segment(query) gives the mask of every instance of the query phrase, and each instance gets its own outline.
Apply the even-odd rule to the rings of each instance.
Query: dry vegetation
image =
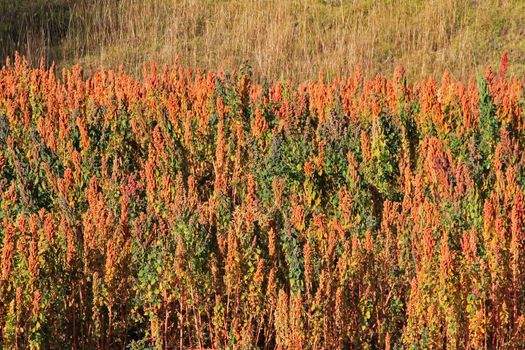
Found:
[[[21,11],[27,1],[16,2],[1,0],[13,15],[8,26],[18,34],[5,39],[6,28],[0,30],[4,37],[0,50],[4,56],[16,48],[35,61],[42,55],[66,65],[77,61],[93,67],[105,66],[116,67],[123,63],[133,72],[140,72],[142,62],[153,58],[162,63],[172,63],[177,56],[182,64],[214,70],[231,70],[250,65],[256,76],[277,79],[281,76],[301,81],[317,77],[320,70],[329,77],[348,73],[350,67],[361,64],[366,74],[390,73],[397,64],[405,65],[408,77],[414,78],[431,74],[439,75],[447,68],[459,79],[489,64],[496,64],[502,52],[510,52],[510,73],[522,73],[525,60],[525,36],[522,24],[525,19],[525,4],[521,1],[488,0],[484,1],[410,1],[406,0],[386,1],[316,1],[312,0],[292,1],[262,0],[247,1],[235,0],[212,1],[208,0],[152,0],[101,0],[81,1],[69,0],[33,1]]]

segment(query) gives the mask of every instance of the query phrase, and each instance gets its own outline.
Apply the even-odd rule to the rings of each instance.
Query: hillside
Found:
[[[440,75],[446,68],[457,78],[465,78],[489,64],[495,65],[503,51],[509,52],[510,73],[525,73],[525,2],[516,0],[456,1],[451,0],[431,1],[407,0],[385,1],[354,0],[326,1],[229,0],[215,1],[208,0],[152,1],[128,0],[50,0],[22,1],[0,0],[0,11],[5,17],[0,26],[0,53],[3,57],[17,49],[36,63],[41,55],[64,66],[79,62],[89,67],[126,65],[132,72],[141,73],[143,62],[153,59],[160,63],[172,63],[177,56],[181,64],[213,70],[231,70],[250,65],[256,77],[275,80],[281,77],[301,81],[316,78],[321,70],[328,77],[347,74],[352,66],[361,65],[368,76],[379,72],[390,74],[398,64],[404,65],[408,78],[417,78],[431,74]]]

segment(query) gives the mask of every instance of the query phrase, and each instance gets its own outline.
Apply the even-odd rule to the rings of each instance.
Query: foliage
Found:
[[[58,76],[52,68],[31,68],[20,55],[0,70],[0,323],[2,348],[159,348],[226,348],[501,349],[520,348],[525,341],[524,170],[524,82],[489,69],[477,84],[464,84],[445,74],[440,85],[432,79],[409,85],[401,68],[390,78],[364,79],[359,68],[349,77],[327,82],[321,79],[296,86],[286,81],[264,86],[253,83],[249,74],[198,73],[178,66],[159,68],[145,64],[143,80],[137,80],[123,71],[101,70],[86,78],[78,65]]]

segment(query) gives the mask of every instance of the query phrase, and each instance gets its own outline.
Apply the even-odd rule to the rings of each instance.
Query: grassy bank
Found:
[[[171,63],[177,56],[181,64],[215,70],[232,70],[247,64],[251,66],[256,76],[277,79],[282,76],[296,80],[315,79],[321,70],[329,77],[349,72],[349,67],[361,64],[366,74],[391,73],[396,65],[402,64],[411,78],[434,74],[438,75],[448,68],[458,79],[489,64],[496,64],[503,50],[509,52],[511,73],[525,72],[525,34],[521,24],[525,19],[525,5],[519,1],[406,1],[315,1],[311,0],[293,1],[257,0],[253,1],[227,0],[220,1],[198,0],[167,1],[109,0],[74,1],[70,0],[26,1],[15,2],[3,0],[0,4],[7,20],[0,27],[0,53],[4,56],[16,49],[35,61],[42,55],[66,66],[76,62],[95,67],[102,65],[116,67],[123,63],[134,73],[141,72],[142,62],[153,58],[162,63]]]

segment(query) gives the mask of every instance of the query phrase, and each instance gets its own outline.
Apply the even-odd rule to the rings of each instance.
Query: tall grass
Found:
[[[31,58],[42,57],[50,59],[57,45],[60,41],[63,35],[67,32],[69,24],[69,8],[74,4],[75,0],[33,0],[29,1],[25,0],[0,0],[0,54],[2,59],[16,51],[20,52]]]
[[[418,0],[372,1],[256,0],[252,1],[230,0],[215,1],[205,0],[96,0],[84,1],[53,0],[30,5],[55,14],[55,6],[67,4],[67,12],[61,15],[68,20],[67,28],[48,17],[30,22],[31,28],[17,24],[8,24],[19,32],[18,45],[5,45],[2,54],[17,48],[35,61],[43,54],[66,65],[76,61],[97,67],[101,65],[117,67],[124,62],[133,72],[141,71],[141,62],[153,58],[162,63],[170,63],[177,58],[184,64],[208,69],[229,70],[248,64],[256,75],[278,79],[281,75],[296,81],[314,78],[322,71],[328,77],[346,73],[351,66],[361,65],[366,73],[373,74],[380,72],[390,74],[398,63],[407,67],[407,76],[415,78],[430,74],[440,75],[447,68],[458,78],[465,78],[470,72],[488,64],[496,64],[502,51],[509,51],[512,64],[509,71],[522,74],[525,60],[525,38],[521,23],[525,20],[525,5],[520,1],[458,1],[446,0],[422,1]],[[10,20],[19,19],[26,21],[24,16],[17,16],[10,10]],[[4,31],[2,40],[13,40],[12,36],[6,36]],[[17,4],[30,3],[23,0]]]

